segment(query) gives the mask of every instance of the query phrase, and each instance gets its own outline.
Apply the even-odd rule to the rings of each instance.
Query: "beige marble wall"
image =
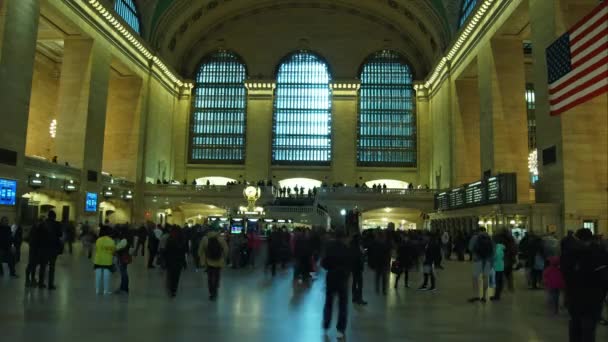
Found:
[[[481,179],[480,152],[480,121],[479,90],[476,78],[469,78],[455,80],[454,95],[453,130],[454,145],[452,147],[454,151],[454,185],[459,185],[476,181]]]
[[[513,172],[517,174],[517,188],[518,202],[524,203],[529,201],[528,158],[528,146],[527,111],[525,101],[525,66],[521,40],[515,39],[502,39],[496,38],[480,47],[478,54],[478,73],[480,108],[480,173],[491,170],[493,174]]]
[[[115,176],[125,178],[132,181],[136,181],[137,161],[137,155],[139,151],[139,138],[142,91],[142,80],[137,77],[123,77],[112,71],[109,83],[107,109],[104,136],[103,161],[103,171],[110,173]]]
[[[454,185],[452,178],[452,130],[451,99],[450,95],[451,89],[451,82],[445,82],[441,88],[431,95],[430,102],[431,134],[430,138],[431,142],[431,156],[432,154],[430,176],[433,188],[448,188]]]

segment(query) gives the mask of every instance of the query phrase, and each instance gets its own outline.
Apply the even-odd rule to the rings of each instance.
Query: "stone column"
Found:
[[[191,89],[187,88],[181,88],[179,97],[173,119],[173,124],[174,128],[173,133],[173,139],[174,173],[175,180],[182,181],[187,178],[186,169],[189,157],[189,137],[190,131],[189,127],[191,106]],[[190,184],[193,179],[187,179]]]
[[[273,96],[275,84],[272,82],[264,81],[256,82],[252,81],[247,83],[248,91],[247,99],[246,144],[245,179],[252,181],[271,179],[272,141],[273,111]]]
[[[99,43],[93,42],[90,46],[89,61],[85,73],[86,82],[82,84],[83,90],[78,94],[85,97],[78,100],[79,106],[83,105],[84,114],[83,145],[81,150],[82,156],[73,155],[73,158],[80,158],[82,162],[81,190],[80,199],[77,204],[77,211],[79,215],[86,215],[84,207],[86,192],[101,192],[101,175],[103,159],[104,131],[106,119],[108,91],[111,57],[110,52]],[[88,181],[89,173],[97,173],[97,181]],[[89,217],[87,220],[95,222],[97,217]],[[83,45],[77,44],[87,50]],[[58,132],[58,137],[63,133]]]
[[[454,179],[454,185],[458,186],[466,183],[470,183],[481,179],[480,166],[480,130],[479,126],[480,116],[479,95],[477,79],[473,78],[467,79],[459,79],[455,80],[453,102],[453,135]]]
[[[492,174],[513,172],[517,173],[517,190],[518,202],[524,203],[529,201],[529,179],[527,161],[529,152],[527,145],[528,134],[527,129],[527,115],[525,97],[525,64],[521,41],[514,39],[495,39],[481,47],[478,55],[480,112],[480,156],[481,174],[490,169]]]
[[[331,179],[330,183],[337,182],[342,182],[352,186],[356,182],[361,182],[356,178],[357,158],[357,150],[358,94],[359,85],[354,81],[342,82],[333,84],[332,115],[332,150]],[[364,179],[363,182],[370,180]]]
[[[417,162],[418,178],[416,184],[431,186],[432,182],[430,170],[431,136],[430,115],[429,106],[428,89],[422,87],[422,85],[416,85],[416,111],[417,133]]]
[[[0,134],[0,148],[7,150],[3,153],[10,156],[0,164],[0,176],[19,180],[17,192],[18,202],[15,207],[0,207],[0,214],[9,216],[11,220],[19,216],[19,200],[25,186],[24,161],[29,110],[36,46],[40,7],[39,0],[24,1],[20,0],[0,1],[0,103],[2,107],[0,114],[0,120],[2,124],[2,134]]]

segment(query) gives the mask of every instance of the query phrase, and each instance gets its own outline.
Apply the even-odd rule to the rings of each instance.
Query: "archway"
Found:
[[[390,189],[407,189],[410,183],[404,181],[392,179],[378,179],[376,180],[372,180],[365,182],[366,186],[371,188],[375,185],[377,186],[381,186],[385,185]]]
[[[238,181],[237,180],[225,177],[217,176],[213,176],[211,177],[204,177],[198,178],[194,181],[196,181],[196,185],[209,185],[224,186],[228,184],[229,183],[235,183]]]

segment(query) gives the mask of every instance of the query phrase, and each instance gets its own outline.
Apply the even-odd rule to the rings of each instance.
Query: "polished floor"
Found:
[[[260,267],[253,270],[227,270],[224,274],[218,302],[208,302],[204,274],[188,270],[183,275],[177,299],[168,299],[163,288],[163,273],[158,270],[145,270],[143,258],[137,258],[131,268],[131,296],[95,296],[92,266],[85,258],[77,251],[74,256],[64,255],[59,258],[57,277],[58,290],[52,293],[45,290],[25,290],[23,286],[23,263],[19,266],[20,280],[0,279],[0,341],[104,341],[269,341],[309,342],[335,340],[335,330],[327,337],[323,337],[320,321],[323,301],[323,280],[316,280],[310,289],[293,290],[289,272],[284,272],[272,280]],[[545,311],[543,291],[524,291],[522,278],[518,279],[518,290],[513,294],[507,293],[501,303],[469,304],[464,300],[471,295],[468,263],[448,262],[438,276],[438,292],[428,293],[402,288],[391,289],[386,297],[374,294],[371,287],[371,272],[367,273],[365,295],[370,304],[365,307],[350,307],[349,326],[347,332],[347,341],[549,341],[554,342],[567,341],[567,315],[552,316]],[[608,327],[599,327],[598,341],[608,341]],[[415,272],[412,283],[419,285],[420,275]],[[116,273],[114,280],[117,286],[118,278]]]

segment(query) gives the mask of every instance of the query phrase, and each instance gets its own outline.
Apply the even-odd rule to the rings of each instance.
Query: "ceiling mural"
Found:
[[[425,73],[436,60],[440,58],[454,32],[460,0],[280,0],[138,0],[142,19],[146,26],[147,38],[153,47],[179,70],[184,70],[180,66],[208,39],[219,39],[213,34],[221,31],[228,22],[233,23],[273,11],[316,8],[320,10],[337,12],[345,16],[355,16],[364,21],[372,22],[392,36],[396,36],[405,50],[411,50],[409,55],[412,59],[421,60],[418,74]]]

